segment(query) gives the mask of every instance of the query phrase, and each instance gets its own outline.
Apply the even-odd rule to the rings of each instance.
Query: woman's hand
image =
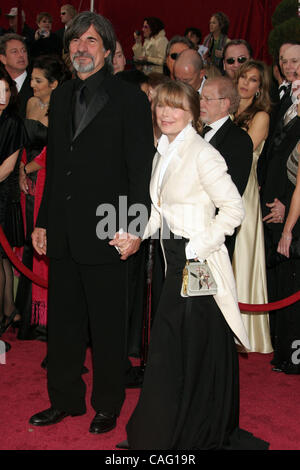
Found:
[[[24,164],[20,164],[19,173],[19,185],[20,189],[24,194],[28,194],[28,186],[27,179],[26,175],[24,171]]]
[[[138,33],[134,32],[134,39],[137,44],[138,44],[142,43],[142,39],[141,34],[136,34]]]
[[[281,238],[278,244],[277,251],[288,258],[289,258],[289,251],[292,240],[292,234],[289,232],[282,232]]]
[[[120,259],[125,261],[127,258],[138,251],[141,243],[141,238],[138,237],[129,233],[121,232],[116,232],[114,239],[109,242],[109,245],[114,246],[117,248],[120,255]]]
[[[263,222],[270,223],[282,223],[284,219],[285,213],[285,205],[281,203],[281,201],[276,198],[275,198],[273,203],[268,203],[265,205],[271,209],[270,214],[269,214],[263,218]]]
[[[39,29],[35,32],[35,40],[37,40],[41,38],[46,38],[50,36],[50,32],[49,30]]]

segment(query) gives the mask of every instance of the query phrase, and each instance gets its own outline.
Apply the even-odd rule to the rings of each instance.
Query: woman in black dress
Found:
[[[244,212],[240,196],[228,173],[224,159],[215,149],[197,134],[195,127],[199,117],[199,96],[192,88],[183,83],[171,81],[158,87],[155,102],[157,122],[162,132],[154,161],[150,187],[152,206],[151,216],[143,238],[151,237],[160,227],[162,234],[162,246],[166,262],[166,276],[151,334],[149,356],[140,398],[136,408],[127,425],[128,447],[137,450],[147,449],[178,450],[266,449],[268,444],[239,428],[239,384],[238,359],[234,337],[248,349],[249,343],[237,304],[234,279],[228,253],[224,245],[225,235],[230,235],[241,222]],[[218,294],[183,298],[181,294],[183,272],[187,259],[206,259],[218,286]]]
[[[26,142],[26,133],[21,119],[17,113],[17,90],[14,82],[4,68],[0,66],[0,93],[1,97],[0,106],[0,223],[11,246],[21,246],[24,238],[22,231],[23,226],[14,226],[14,221],[13,212],[19,202],[18,182],[15,171],[20,151]],[[2,319],[0,329],[0,336],[14,321],[18,320],[19,314],[15,307],[13,293],[13,272],[11,264],[1,246],[0,249],[0,310]]]

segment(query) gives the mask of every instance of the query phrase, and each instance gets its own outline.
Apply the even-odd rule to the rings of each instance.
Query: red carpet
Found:
[[[39,366],[46,353],[46,344],[38,341],[18,341],[13,332],[8,332],[4,338],[11,343],[12,348],[6,355],[6,364],[0,364],[0,450],[115,450],[115,444],[125,438],[125,425],[137,401],[139,390],[127,390],[125,402],[115,430],[103,435],[93,435],[88,432],[89,426],[94,414],[89,402],[91,379],[91,364],[90,352],[87,353],[86,365],[90,372],[83,376],[87,386],[87,413],[83,416],[74,418],[69,417],[59,424],[44,428],[30,426],[28,420],[31,415],[48,407],[49,405],[46,388],[46,372]],[[288,376],[282,373],[272,372],[270,362],[272,356],[253,353],[245,357],[240,356],[240,377],[241,387],[240,426],[270,443],[270,450],[300,450],[300,410],[299,406],[300,386],[300,376]],[[0,356],[1,363],[4,356]]]

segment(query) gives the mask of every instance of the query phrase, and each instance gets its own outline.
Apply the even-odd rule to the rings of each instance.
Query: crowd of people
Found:
[[[300,210],[298,168],[300,146],[300,44],[292,39],[280,45],[273,68],[255,58],[250,44],[244,39],[228,37],[229,19],[222,11],[212,14],[204,41],[198,27],[187,27],[184,33],[168,39],[161,18],[145,17],[141,29],[133,32],[132,57],[126,57],[109,20],[92,12],[77,13],[71,4],[61,6],[62,29],[52,33],[52,16],[47,12],[38,13],[36,32],[28,28],[22,11],[22,34],[17,34],[17,7],[6,14],[11,28],[0,35],[0,222],[11,245],[26,267],[48,282],[48,290],[31,282],[27,276],[17,272],[18,286],[15,296],[13,266],[0,246],[0,336],[10,327],[18,328],[18,340],[47,340],[47,356],[43,362],[47,375],[50,408],[31,416],[31,425],[46,426],[86,412],[85,385],[82,377],[86,348],[91,347],[93,359],[93,385],[91,403],[96,413],[90,427],[90,433],[106,433],[116,426],[128,386],[142,386],[139,402],[126,428],[128,439],[118,446],[133,449],[267,449],[268,443],[239,428],[238,352],[274,353],[271,366],[274,372],[300,374],[300,366],[292,356],[300,336],[299,302],[269,313],[267,303],[283,299],[300,290],[300,251],[297,247]],[[183,274],[195,262],[205,262],[217,284],[217,294],[207,295],[196,294],[184,295]],[[145,371],[135,377],[129,356],[141,356],[145,315],[150,315],[150,342]],[[266,304],[265,312],[250,311],[253,304]],[[250,305],[249,311],[240,311],[238,302]],[[126,209],[119,201],[126,197]]]

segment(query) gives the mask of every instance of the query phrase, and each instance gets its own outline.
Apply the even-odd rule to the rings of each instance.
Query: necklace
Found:
[[[43,103],[39,98],[39,105],[41,109],[45,109],[49,106],[49,102],[47,103]]]

